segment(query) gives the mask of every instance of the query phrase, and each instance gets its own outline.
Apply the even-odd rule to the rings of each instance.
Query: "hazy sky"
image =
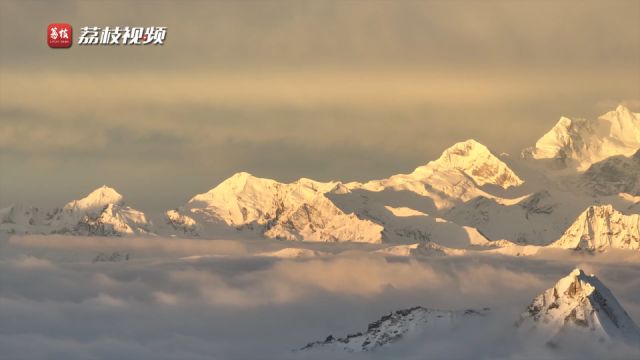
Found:
[[[176,207],[198,192],[206,191],[233,173],[242,170],[287,182],[304,176],[318,179],[365,180],[408,171],[438,156],[443,149],[457,141],[475,137],[496,152],[515,153],[534,142],[562,116],[594,117],[624,102],[635,111],[640,111],[640,1],[451,1],[349,2],[257,1],[227,2],[183,1],[43,2],[5,0],[0,3],[0,207],[17,201],[48,206],[61,205],[105,183],[118,189],[132,206],[145,210]],[[168,26],[166,45],[141,47],[75,46],[66,50],[47,48],[45,34],[50,22],[69,22],[74,28],[74,43],[82,26]]]

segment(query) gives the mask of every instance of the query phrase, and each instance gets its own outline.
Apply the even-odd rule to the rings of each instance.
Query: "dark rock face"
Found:
[[[128,261],[130,258],[130,254],[128,253],[116,251],[115,252],[108,254],[110,253],[102,253],[102,252],[95,256],[92,261],[93,263],[104,262],[113,262]]]
[[[615,195],[622,192],[636,196],[640,196],[640,148],[635,154],[630,157],[626,157],[621,155],[613,156],[592,165],[582,176],[585,183],[584,187],[592,194],[604,196],[611,195]]]
[[[379,348],[395,342],[402,338],[409,332],[432,323],[441,322],[451,325],[455,322],[466,317],[471,317],[482,316],[489,312],[489,308],[485,308],[481,310],[469,309],[461,311],[448,311],[436,310],[418,306],[399,310],[382,316],[379,320],[369,323],[365,332],[359,332],[347,335],[345,337],[337,338],[331,335],[323,340],[309,343],[299,350],[307,350],[326,347],[335,347],[342,350],[352,352],[361,352],[374,351]]]

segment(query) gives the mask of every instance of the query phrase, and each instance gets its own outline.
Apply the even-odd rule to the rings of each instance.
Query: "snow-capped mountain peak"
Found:
[[[54,232],[75,234],[107,236],[129,234],[146,234],[151,232],[151,222],[147,220],[144,213],[125,205],[123,196],[114,189],[107,186],[101,186],[82,199],[69,202],[62,208],[54,212],[50,220],[50,224]]]
[[[491,185],[506,189],[514,186],[518,186],[524,183],[505,163],[496,156],[485,146],[473,139],[457,143],[445,150],[439,158],[415,169],[412,173],[394,175],[386,179],[373,180],[363,184],[357,183],[351,183],[347,184],[350,190],[361,189],[374,192],[381,192],[387,190],[406,191],[430,198],[437,210],[448,209],[478,196],[494,197],[488,193],[489,189],[481,189],[485,185]]]
[[[248,172],[242,171],[234,174],[218,185],[221,186],[237,186],[243,184],[244,184],[250,179],[252,179],[257,178]]]
[[[274,180],[256,177],[247,172],[237,172],[212,189],[202,194],[198,194],[191,199],[188,203],[193,203],[202,202],[207,203],[219,201],[223,201],[238,194],[251,194],[255,196],[261,193],[267,192],[271,189],[280,185]]]
[[[191,199],[190,202],[194,202],[203,201],[207,202],[224,195],[241,194],[247,194],[251,193],[256,196],[270,192],[275,189],[287,186],[297,187],[301,191],[306,191],[323,193],[330,192],[344,192],[349,190],[341,183],[336,181],[330,182],[321,182],[306,178],[302,178],[290,184],[283,184],[271,179],[257,177],[247,172],[239,172],[234,174],[206,193],[200,194]]]
[[[615,111],[616,113],[629,114],[631,113],[630,109],[624,105],[623,104],[619,104],[616,108]]]
[[[517,324],[522,331],[554,346],[561,346],[564,338],[568,336],[592,336],[599,341],[624,341],[635,344],[640,343],[640,330],[622,307],[609,289],[597,278],[593,275],[587,275],[582,269],[576,268],[568,275],[560,279],[555,285],[536,297],[521,316]]]
[[[564,233],[561,238],[550,245],[552,247],[581,250],[602,251],[612,248],[640,250],[640,214],[626,215],[618,211],[611,205],[594,205],[586,209]]]
[[[123,196],[114,189],[105,185],[103,185],[90,193],[84,198],[70,202],[64,206],[64,210],[76,210],[88,212],[93,211],[101,210],[106,206],[110,204],[119,205],[123,205],[124,203]]]
[[[457,143],[446,149],[438,159],[424,166],[418,167],[414,172],[415,175],[427,174],[435,169],[441,170],[448,169],[454,169],[464,173],[475,181],[478,185],[493,184],[505,188],[521,185],[523,182],[506,164],[497,157],[484,145],[472,139]]]
[[[606,113],[599,118],[606,120],[612,123],[615,123],[621,126],[630,126],[637,125],[633,123],[637,121],[637,116],[627,107],[621,104],[613,110]],[[620,135],[626,135],[619,133],[619,129],[612,129],[612,132],[617,133]],[[625,134],[628,135],[637,135],[635,134]]]
[[[619,105],[616,109],[605,114],[594,120],[584,119],[571,119],[563,116],[554,127],[537,141],[534,148],[527,150],[534,159],[553,159],[563,166],[574,166],[581,171],[585,170],[592,164],[611,156],[619,155],[630,156],[640,148],[640,113],[633,113],[625,106]]]
[[[292,240],[323,241],[344,241],[381,242],[383,227],[368,220],[359,219],[356,215],[343,212],[325,196],[325,192],[333,191],[342,186],[339,182],[322,183],[307,179],[302,179],[289,184],[281,183],[274,180],[255,177],[247,173],[237,173],[221,183],[210,191],[195,196],[183,207],[166,213],[166,221],[175,229],[180,229],[188,233],[202,236],[205,232],[228,229],[244,230],[272,238]]]

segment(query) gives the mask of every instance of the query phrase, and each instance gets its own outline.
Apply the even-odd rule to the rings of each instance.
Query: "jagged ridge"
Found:
[[[255,177],[247,173],[237,173],[206,193],[196,195],[183,207],[167,213],[167,219],[174,228],[183,228],[187,232],[197,232],[208,226],[230,226],[240,230],[255,231],[267,237],[288,240],[319,241],[349,241],[378,243],[382,241],[382,234],[383,227],[368,220],[359,219],[356,215],[345,213],[334,205],[324,194],[330,191],[349,191],[339,183],[322,183],[304,179],[288,184],[280,183],[273,180]]]
[[[561,346],[564,338],[568,336],[579,336],[609,342],[617,340],[628,342],[636,345],[640,344],[640,330],[607,287],[593,275],[586,275],[583,270],[577,268],[567,276],[561,279],[552,287],[536,297],[521,316],[517,323],[518,328],[529,336],[535,336],[537,340],[542,340],[553,346]]]
[[[488,313],[488,308],[480,310],[470,309],[459,311],[450,311],[431,309],[418,306],[408,309],[398,310],[382,317],[378,320],[369,324],[366,331],[347,335],[341,338],[336,338],[331,335],[321,341],[311,342],[300,349],[306,351],[318,349],[327,349],[352,352],[372,351],[391,344],[412,333],[418,334],[428,327],[434,327],[440,330],[451,330],[467,318],[482,316]]]
[[[395,175],[387,179],[370,181],[364,184],[354,183],[348,185],[352,189],[362,189],[379,192],[388,189],[409,191],[432,199],[437,209],[447,209],[478,196],[492,197],[479,187],[486,185],[494,185],[504,189],[520,185],[524,183],[504,162],[490,152],[487,147],[474,140],[469,140],[457,143],[445,150],[439,158],[415,169],[412,173]]]
[[[550,247],[569,249],[597,251],[602,251],[613,248],[622,249],[640,250],[640,215],[636,214],[630,215],[625,215],[613,208],[613,205],[603,205],[599,206],[591,206],[580,215],[576,220],[564,233],[561,238],[550,245]]]

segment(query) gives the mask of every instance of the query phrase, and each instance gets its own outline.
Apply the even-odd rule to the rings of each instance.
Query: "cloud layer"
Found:
[[[306,358],[305,354],[290,352],[310,341],[332,334],[339,335],[363,330],[368,323],[393,310],[419,305],[441,309],[492,308],[492,315],[488,320],[461,330],[456,337],[435,333],[420,339],[408,339],[404,345],[364,356],[355,355],[348,358],[387,358],[412,359],[427,350],[439,358],[461,358],[470,356],[469,350],[493,358],[540,358],[541,349],[529,349],[510,339],[513,321],[533,297],[587,258],[582,257],[554,260],[494,257],[394,259],[352,251],[344,255],[313,259],[283,260],[247,256],[282,244],[278,242],[245,242],[243,246],[230,241],[216,241],[136,238],[112,239],[60,237],[14,237],[0,241],[0,344],[4,356],[13,359],[236,359],[256,358],[271,359]],[[640,319],[640,267],[632,263],[598,261],[580,265],[596,273],[611,289],[633,318]],[[116,250],[130,254],[130,260],[121,262],[92,262],[96,253]],[[603,353],[584,344],[564,350],[596,359]],[[602,351],[614,352],[624,358],[634,353],[622,346]],[[208,257],[182,259],[186,253]],[[461,337],[474,346],[459,347]],[[326,358],[326,354],[311,354],[312,358]],[[325,244],[328,251],[339,249]]]

